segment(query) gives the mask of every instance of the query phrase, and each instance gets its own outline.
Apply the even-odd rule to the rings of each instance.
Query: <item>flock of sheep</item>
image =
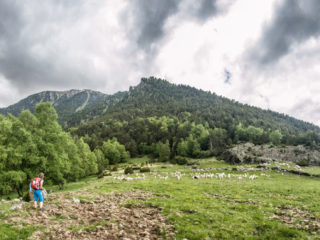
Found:
[[[159,173],[155,171],[156,172],[152,172],[149,174],[154,176],[153,177],[154,179],[163,180],[167,180],[170,178],[169,177],[174,179],[181,180],[182,177],[190,177],[195,180],[200,179],[217,179],[221,180],[226,179],[235,179],[239,181],[246,180],[246,179],[253,180],[257,179],[259,176],[254,174],[235,174],[220,172],[222,173],[203,173],[199,172],[193,173],[182,173],[179,171],[173,172],[175,173],[170,173],[170,174],[166,172]],[[112,178],[115,180],[124,181],[143,180],[147,179],[145,174],[140,174],[136,173],[135,175],[131,175],[129,176],[125,175],[121,175],[115,176]],[[271,176],[264,173],[260,173],[260,176],[268,177],[270,177]]]

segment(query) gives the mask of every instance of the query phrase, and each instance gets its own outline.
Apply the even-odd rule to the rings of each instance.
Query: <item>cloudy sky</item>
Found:
[[[185,84],[213,92],[241,102],[281,112],[320,125],[320,36],[320,2],[316,0],[270,0],[266,1],[248,0],[53,0],[0,0],[0,107],[8,106],[31,94],[46,90],[91,89],[110,94],[128,89],[138,84],[141,77],[156,76],[178,84]]]

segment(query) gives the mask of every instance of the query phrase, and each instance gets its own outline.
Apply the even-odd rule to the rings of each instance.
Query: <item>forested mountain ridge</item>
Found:
[[[78,126],[90,120],[95,119],[92,123],[101,122],[111,118],[114,119],[129,121],[138,117],[159,117],[163,116],[176,117],[181,120],[187,120],[197,123],[207,124],[211,128],[223,128],[229,130],[240,123],[244,126],[253,126],[268,130],[280,130],[282,134],[296,134],[308,131],[314,131],[320,134],[320,128],[314,125],[277,112],[262,109],[237,102],[224,97],[219,96],[213,93],[197,89],[189,86],[172,84],[165,80],[149,77],[151,78],[142,78],[140,83],[134,87],[130,87],[129,91],[123,92],[118,92],[112,95],[108,95],[100,92],[89,90],[46,91],[32,95],[6,108],[0,108],[0,114],[5,114],[9,113],[18,116],[22,110],[29,109],[32,113],[38,103],[50,101],[57,112],[59,117],[58,121],[64,127],[69,127]]]
[[[69,129],[73,135],[82,136],[89,145],[92,150],[102,145],[105,140],[116,139],[128,149],[132,156],[147,154],[151,154],[155,157],[164,160],[172,159],[176,156],[197,157],[204,157],[214,155],[219,155],[228,147],[241,142],[251,142],[255,144],[296,145],[301,144],[319,149],[320,140],[320,128],[314,125],[283,114],[250,106],[219,96],[214,93],[203,91],[189,86],[172,84],[167,81],[151,77],[142,79],[136,87],[130,87],[129,92],[124,92],[122,98],[112,105],[100,116],[85,124]]]
[[[284,134],[296,134],[308,131],[308,130],[320,133],[320,128],[313,124],[300,120],[294,118],[287,115],[268,110],[264,110],[260,108],[251,106],[223,97],[217,95],[213,93],[197,89],[189,86],[172,84],[167,81],[151,77],[142,79],[139,85],[135,87],[130,87],[130,91],[126,92],[121,101],[109,108],[107,112],[94,122],[100,122],[106,119],[113,118],[129,121],[137,117],[159,117],[163,116],[178,117],[180,120],[187,119],[196,123],[208,124],[211,129],[217,127],[227,129],[234,127],[240,123],[244,126],[252,126],[259,127],[266,130],[279,130]]]
[[[33,112],[38,104],[42,102],[51,102],[58,114],[59,118],[59,123],[65,127],[70,117],[74,114],[85,110],[93,106],[106,101],[110,96],[106,94],[100,92],[89,90],[77,90],[73,89],[68,91],[46,91],[34,94],[22,100],[17,103],[5,108],[0,109],[0,113],[4,114],[10,113],[17,117],[20,113],[20,112],[27,109]]]

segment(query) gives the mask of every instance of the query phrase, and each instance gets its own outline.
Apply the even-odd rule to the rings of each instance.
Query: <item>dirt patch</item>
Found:
[[[32,209],[31,205],[26,205],[23,210],[18,210],[5,221],[19,225],[22,223],[44,226],[45,229],[34,233],[32,239],[124,239],[159,239],[165,234],[167,238],[174,238],[173,225],[168,223],[166,218],[161,213],[159,209],[151,206],[144,206],[140,204],[138,208],[133,207],[127,208],[123,203],[127,201],[139,201],[151,198],[152,194],[141,192],[129,192],[121,193],[117,192],[107,195],[102,195],[80,191],[74,191],[76,192],[51,194],[48,202],[45,202],[45,211],[42,212]]]
[[[285,224],[292,227],[307,230],[312,231],[313,234],[319,234],[320,232],[320,215],[317,215],[309,211],[304,207],[299,208],[290,206],[286,207],[282,206],[280,206],[276,207],[277,211],[275,212],[273,216],[269,217],[270,220],[276,219],[281,221]]]

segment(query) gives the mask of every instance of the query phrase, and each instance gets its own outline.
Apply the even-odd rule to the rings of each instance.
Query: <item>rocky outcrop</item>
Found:
[[[225,151],[222,155],[222,159],[229,163],[233,164],[250,163],[267,163],[283,161],[293,162],[299,165],[320,165],[320,152],[317,150],[313,150],[301,145],[295,146],[281,146],[259,145],[255,145],[251,143],[246,143],[242,144],[239,144]]]

